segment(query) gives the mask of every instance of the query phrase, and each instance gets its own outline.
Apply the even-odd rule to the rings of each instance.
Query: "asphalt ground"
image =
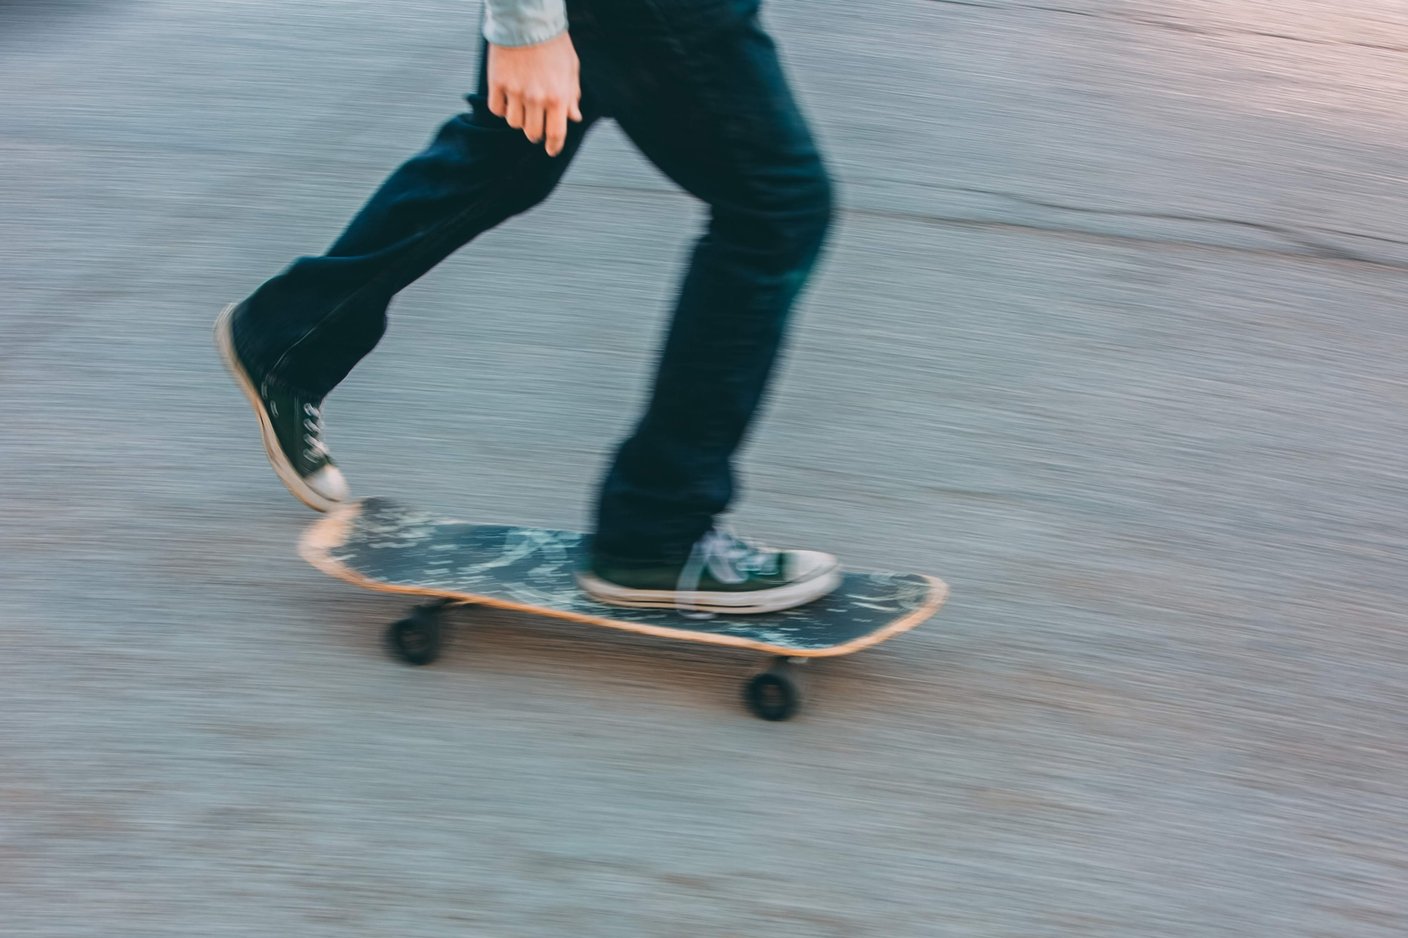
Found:
[[[954,598],[932,624],[868,653],[815,666],[807,711],[784,725],[749,718],[735,698],[750,657],[515,617],[466,613],[447,657],[424,670],[385,658],[379,632],[406,604],[325,578],[298,560],[293,545],[310,517],[266,467],[252,416],[216,360],[208,336],[215,313],[296,256],[323,248],[384,174],[423,144],[473,80],[478,6],[447,0],[22,2],[0,2],[0,584],[0,935],[727,936],[1397,936],[1408,932],[1408,714],[1403,460],[1408,453],[1407,190],[1408,13],[1390,0],[1001,3],[773,1],[767,15],[839,180],[842,213],[827,260],[801,306],[787,365],[743,463],[745,492],[732,523],[760,539],[835,550],[856,566],[931,572],[950,582]],[[608,452],[636,416],[680,263],[703,216],[603,126],[550,203],[475,243],[399,297],[387,341],[328,402],[329,441],[356,488],[465,517],[578,528]]]

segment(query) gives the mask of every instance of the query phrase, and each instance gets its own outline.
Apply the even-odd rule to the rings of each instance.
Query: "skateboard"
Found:
[[[494,607],[658,637],[752,650],[769,656],[769,665],[745,681],[743,699],[750,712],[766,720],[783,720],[795,714],[801,700],[794,668],[813,659],[851,654],[906,632],[935,615],[949,593],[943,581],[922,574],[846,572],[839,587],[829,596],[783,612],[701,618],[675,609],[636,609],[599,604],[580,591],[573,576],[583,560],[584,535],[575,532],[444,520],[383,498],[369,498],[344,505],[307,529],[298,548],[304,560],[331,576],[370,589],[432,598],[389,627],[386,636],[390,651],[409,664],[426,665],[438,658],[443,640],[442,611],[460,605]]]

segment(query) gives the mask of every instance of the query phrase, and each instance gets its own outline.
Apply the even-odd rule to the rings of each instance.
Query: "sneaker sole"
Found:
[[[215,343],[225,366],[245,395],[259,420],[263,444],[270,463],[276,474],[290,492],[307,506],[319,512],[327,512],[338,506],[338,502],[329,499],[306,484],[282,451],[276,434],[258,392],[248,374],[239,361],[233,346],[232,316],[237,304],[229,304],[218,316],[214,327]]]
[[[819,599],[835,591],[842,581],[842,573],[838,566],[805,581],[765,590],[741,592],[713,592],[686,594],[670,590],[639,590],[618,586],[589,573],[577,573],[577,583],[589,597],[604,604],[630,608],[679,609],[688,612],[731,614],[761,614],[791,609]]]

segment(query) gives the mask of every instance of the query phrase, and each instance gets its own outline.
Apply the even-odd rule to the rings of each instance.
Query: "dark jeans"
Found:
[[[302,258],[248,299],[234,325],[239,352],[279,380],[317,395],[329,392],[382,337],[392,296],[477,235],[540,202],[555,187],[593,120],[612,117],[656,167],[711,208],[710,221],[694,249],[658,366],[650,404],[632,435],[622,444],[600,491],[595,549],[626,559],[680,559],[730,502],[734,492],[732,458],[755,414],[779,353],[791,306],[817,258],[831,215],[831,184],[787,84],[772,42],[757,20],[757,0],[569,0],[570,31],[581,62],[584,123],[572,126],[565,152],[554,159],[487,110],[484,64],[470,110],[446,122],[428,148],[395,171],[324,256]]]

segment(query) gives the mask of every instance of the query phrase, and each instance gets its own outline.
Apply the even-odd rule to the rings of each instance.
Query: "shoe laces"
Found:
[[[302,407],[303,415],[302,419],[304,450],[302,455],[306,461],[313,463],[327,462],[329,458],[328,448],[321,437],[324,429],[321,410],[316,404],[305,402]]]
[[[701,619],[713,619],[713,614],[700,610],[693,601],[705,573],[709,573],[719,582],[732,585],[744,582],[752,574],[768,572],[775,561],[776,552],[768,550],[735,535],[726,528],[715,527],[707,532],[694,546],[677,582],[677,609],[688,618]]]
[[[302,454],[304,461],[317,465],[331,461],[328,449],[322,438],[324,427],[321,409],[318,403],[304,401],[301,408],[301,437],[303,445]],[[260,396],[267,400],[271,397],[271,383],[267,376],[260,386]],[[268,405],[274,418],[280,418],[277,402],[270,399]]]

